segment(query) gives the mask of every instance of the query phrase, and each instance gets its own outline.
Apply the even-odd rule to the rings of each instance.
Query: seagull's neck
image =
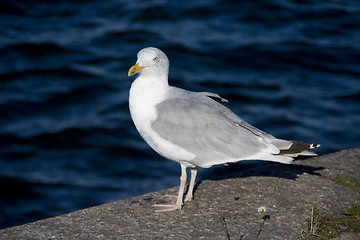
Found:
[[[159,97],[166,92],[169,86],[168,83],[168,77],[166,76],[161,76],[163,75],[157,76],[148,74],[144,75],[142,73],[133,83],[130,92],[133,90],[136,91],[139,96],[144,95],[144,94],[149,96],[154,95],[158,95]],[[154,97],[156,96],[151,96]]]
[[[142,74],[132,83],[130,91],[129,100],[130,111],[136,126],[136,121],[142,119],[148,118],[149,119],[154,120],[155,116],[151,116],[155,111],[155,106],[166,98],[169,87],[168,82],[167,76],[156,76],[148,74]]]

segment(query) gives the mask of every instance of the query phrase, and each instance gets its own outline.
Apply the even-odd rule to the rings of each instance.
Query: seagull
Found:
[[[215,93],[203,92],[193,92],[168,85],[169,61],[164,52],[154,47],[148,47],[138,51],[136,64],[129,69],[128,76],[139,74],[131,86],[129,96],[129,107],[132,119],[137,130],[149,146],[164,158],[178,162],[181,168],[180,186],[176,202],[169,204],[154,204],[155,212],[171,211],[181,209],[184,203],[192,200],[195,181],[198,167],[208,168],[214,165],[231,163],[246,160],[262,160],[290,164],[294,158],[300,155],[311,156],[316,156],[317,154],[308,150],[321,146],[317,144],[309,144],[298,141],[291,141],[279,139],[256,128],[245,121],[216,100],[228,102]],[[191,177],[187,194],[184,199],[184,193],[187,177],[186,168],[191,167]]]

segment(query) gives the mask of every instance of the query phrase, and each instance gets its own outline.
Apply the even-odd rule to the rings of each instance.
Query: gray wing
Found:
[[[168,98],[156,106],[158,117],[152,124],[152,128],[163,138],[179,146],[196,155],[195,159],[190,162],[198,166],[209,166],[228,162],[234,159],[246,159],[259,152],[268,150],[268,154],[275,153],[277,149],[267,142],[276,138],[256,128],[247,123],[227,108],[210,98],[206,96],[206,93],[199,93],[191,92],[176,88],[172,88]]]

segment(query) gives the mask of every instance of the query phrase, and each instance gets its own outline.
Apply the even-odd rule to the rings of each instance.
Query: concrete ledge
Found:
[[[259,235],[259,239],[299,239],[302,229],[306,229],[306,220],[310,218],[312,206],[316,205],[324,214],[338,215],[355,201],[359,199],[360,195],[356,190],[338,184],[332,179],[338,175],[347,175],[360,181],[360,148],[355,148],[304,160],[298,161],[293,165],[269,164],[239,172],[217,180],[203,180],[197,187],[194,200],[186,204],[181,211],[162,213],[154,213],[151,205],[163,201],[163,194],[177,193],[177,187],[133,198],[86,209],[20,226],[0,230],[0,239],[152,239],[255,239]],[[360,239],[358,234],[347,233],[337,239]],[[259,207],[266,207],[266,212],[261,214],[257,213]],[[266,215],[265,221],[258,221]]]

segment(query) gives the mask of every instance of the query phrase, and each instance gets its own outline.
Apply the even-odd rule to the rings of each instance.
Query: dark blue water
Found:
[[[154,46],[163,50],[171,60],[170,76],[172,85],[192,90],[216,92],[230,101],[228,106],[250,123],[278,137],[322,144],[318,152],[322,154],[360,145],[360,1],[223,1],[209,0],[188,2],[176,1],[101,1],[79,0],[75,1],[15,0],[0,2],[0,228],[21,224],[91,206],[122,199],[177,185],[180,172],[178,164],[161,158],[146,145],[134,128],[128,109],[128,91],[133,78],[126,77],[129,67],[135,63],[137,52],[143,47]],[[213,169],[200,171],[199,180],[206,178]]]

